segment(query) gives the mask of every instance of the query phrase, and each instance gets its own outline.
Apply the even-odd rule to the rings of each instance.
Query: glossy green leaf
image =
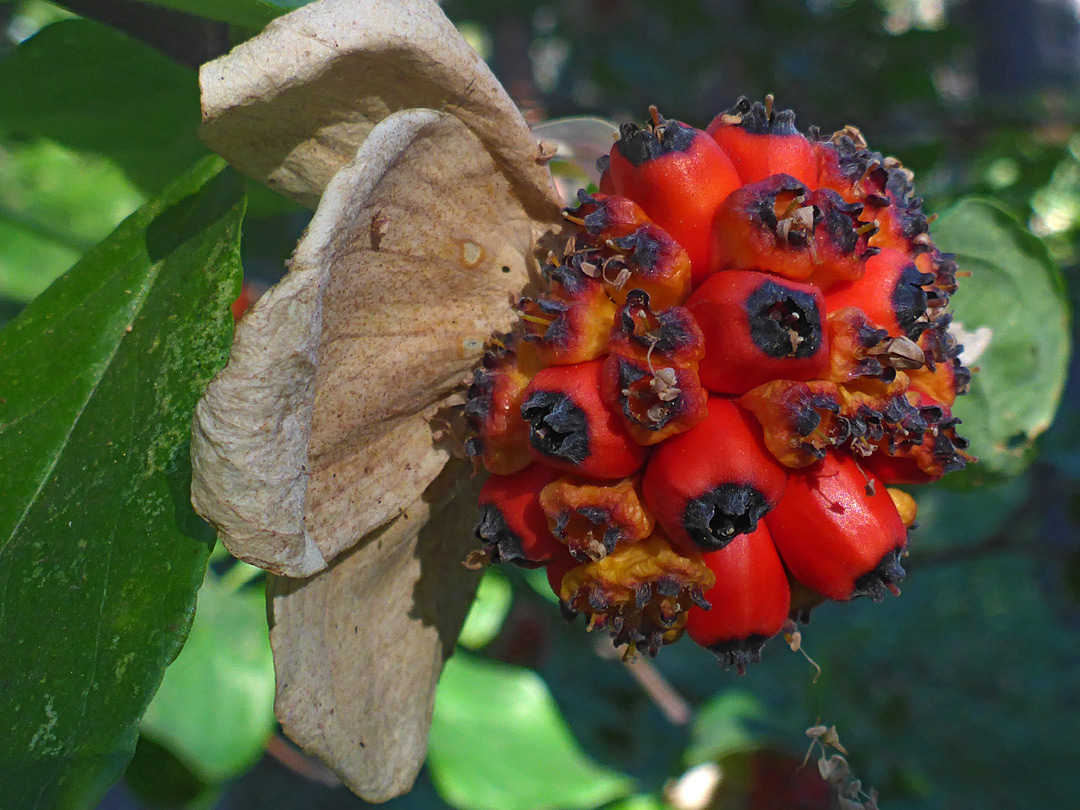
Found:
[[[429,743],[428,762],[435,785],[446,802],[462,810],[547,810],[595,807],[630,793],[634,785],[629,778],[596,765],[582,752],[542,679],[530,670],[458,653],[448,661],[439,684]]]
[[[226,360],[231,331],[230,304],[240,286],[238,243],[244,204],[242,181],[217,158],[207,158],[128,219],[0,332],[0,577],[0,728],[0,778],[7,808],[90,807],[124,768],[135,744],[138,721],[185,636],[213,537],[190,507],[188,444],[191,414],[202,389]]]
[[[980,369],[973,376],[970,394],[957,400],[954,411],[963,421],[962,434],[971,440],[971,452],[981,460],[961,475],[969,482],[1018,473],[1030,462],[1035,439],[1050,426],[1061,399],[1071,347],[1070,311],[1061,276],[1042,242],[1024,229],[1009,214],[988,201],[970,199],[958,203],[934,225],[933,236],[940,249],[956,254],[961,270],[972,274],[962,279],[952,303],[956,324],[972,337],[966,339],[968,344],[978,341],[980,334],[989,335],[989,343],[973,364]],[[949,476],[954,483],[963,479]]]
[[[114,164],[97,156],[80,154],[43,138],[31,142],[0,144],[0,297],[25,303],[40,293],[58,276],[72,266],[85,251],[107,236],[121,221],[146,200]]]
[[[475,597],[459,636],[459,643],[471,649],[478,649],[490,643],[498,634],[509,611],[513,597],[512,587],[505,575],[490,567],[482,577]]]
[[[196,72],[176,64],[157,51],[106,26],[82,19],[62,21],[48,26],[24,42],[0,62],[0,129],[10,138],[49,138],[74,150],[99,154],[113,160],[143,191],[156,192],[207,152],[195,135],[201,119]]]
[[[252,29],[258,30],[264,27],[276,17],[305,4],[309,0],[147,0],[154,4],[195,15]]]
[[[222,577],[209,570],[199,592],[195,617],[183,650],[169,668],[140,725],[142,735],[168,748],[204,782],[219,782],[240,776],[259,759],[276,724],[273,713],[274,673],[267,628],[263,587],[242,587],[244,575],[260,570],[239,561]]]

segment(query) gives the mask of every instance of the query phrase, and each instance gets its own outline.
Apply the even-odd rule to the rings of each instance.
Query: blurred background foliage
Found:
[[[802,639],[823,674],[775,640],[744,678],[717,669],[709,654],[687,643],[665,649],[657,661],[626,666],[602,640],[562,621],[542,578],[518,570],[489,572],[439,692],[427,768],[412,793],[387,805],[390,810],[464,810],[828,808],[834,800],[812,764],[799,771],[807,726],[837,723],[854,771],[888,808],[1073,806],[1080,779],[1080,393],[1073,373],[1058,420],[1007,476],[918,491],[920,515],[904,598],[819,608]],[[875,148],[900,156],[914,171],[928,210],[942,212],[970,194],[991,198],[1042,239],[1075,301],[1080,269],[1080,4],[1073,0],[579,0],[447,0],[443,6],[533,121],[582,113],[639,120],[652,102],[665,114],[702,127],[738,96],[770,93],[825,131],[856,122]],[[140,3],[130,0],[0,0],[0,325],[9,319],[199,155],[196,67],[297,3],[243,0]],[[263,615],[261,574],[217,549],[211,559],[191,634],[144,718],[135,758],[102,808],[358,808],[365,805],[279,736],[272,717],[273,676]],[[250,295],[276,280],[310,213],[252,186],[241,251]],[[1037,376],[1015,382],[1021,402],[1045,400],[1057,382]],[[1039,333],[1041,317],[1018,307],[1011,317],[1027,335]]]

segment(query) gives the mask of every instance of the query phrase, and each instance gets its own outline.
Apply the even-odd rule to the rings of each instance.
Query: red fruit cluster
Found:
[[[548,257],[545,290],[519,299],[520,329],[497,340],[475,374],[465,411],[472,433],[466,450],[492,474],[481,491],[478,535],[490,560],[545,567],[566,615],[586,614],[590,628],[609,628],[616,642],[651,653],[685,633],[738,669],[759,658],[763,643],[823,599],[846,600],[895,592],[915,507],[909,495],[885,485],[930,481],[970,461],[949,408],[969,383],[944,308],[955,287],[956,263],[933,246],[907,169],[869,149],[853,127],[826,138],[797,131],[791,111],[773,111],[770,97],[763,105],[742,99],[703,131],[653,115],[647,127],[626,124],[602,167],[600,193],[579,193],[578,204],[565,212],[572,232],[561,255]]]

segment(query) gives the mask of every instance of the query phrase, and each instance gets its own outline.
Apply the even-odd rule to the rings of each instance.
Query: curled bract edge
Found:
[[[268,592],[277,684],[276,712],[288,736],[333,767],[345,784],[369,801],[382,801],[409,790],[423,759],[435,685],[472,597],[476,576],[459,565],[471,538],[474,487],[446,438],[460,387],[491,333],[509,325],[508,295],[518,294],[538,268],[533,245],[560,225],[560,204],[536,142],[510,99],[433,2],[319,1],[277,20],[266,31],[202,70],[206,141],[239,168],[317,209],[283,279],[239,322],[229,364],[210,385],[196,409],[192,438],[193,502],[235,556],[272,571]]]

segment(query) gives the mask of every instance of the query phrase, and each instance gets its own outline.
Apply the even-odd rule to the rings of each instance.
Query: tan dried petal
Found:
[[[455,460],[419,500],[378,531],[336,559],[328,569],[308,579],[271,578],[268,593],[271,609],[271,635],[277,682],[275,710],[286,734],[310,753],[324,760],[350,788],[369,801],[384,801],[409,790],[424,759],[437,679],[446,658],[452,651],[479,577],[460,563],[474,542],[471,533],[479,482],[468,478],[468,465]]]
[[[529,280],[535,224],[478,139],[456,117],[428,109],[398,113],[377,126],[351,163],[333,179],[283,281],[260,300],[239,325],[230,361],[199,402],[193,433],[193,501],[234,555],[279,574],[307,577],[414,501],[448,461],[451,448],[434,444],[429,420],[478,358],[491,331],[509,326],[513,316],[506,301]]]
[[[318,0],[272,22],[265,31],[200,69],[203,106],[202,139],[239,169],[312,208],[333,175],[348,161],[378,121],[402,109],[425,108],[448,112],[459,118],[480,138],[529,211],[544,218],[553,193],[547,168],[536,160],[538,148],[521,115],[481,58],[471,49],[433,0]]]

